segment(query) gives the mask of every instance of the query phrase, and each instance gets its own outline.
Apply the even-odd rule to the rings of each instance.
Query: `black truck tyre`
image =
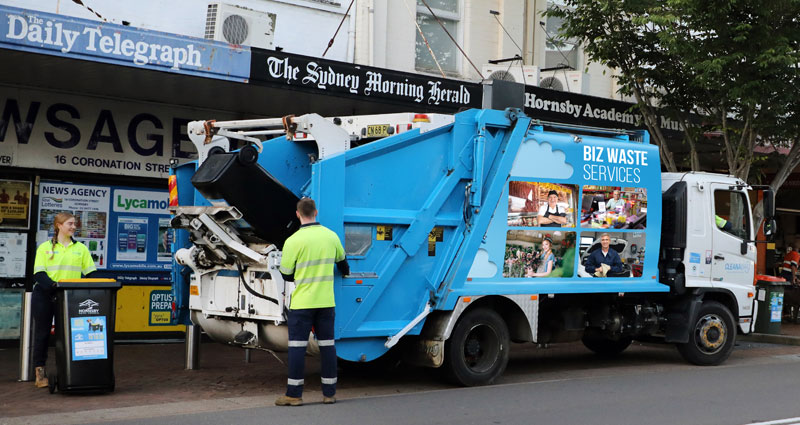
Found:
[[[582,337],[582,342],[584,346],[598,355],[604,357],[612,357],[618,355],[630,346],[633,338],[625,336],[621,336],[617,339],[612,339],[597,332],[591,330],[587,330]]]
[[[697,365],[717,365],[725,361],[733,350],[737,331],[733,315],[727,307],[715,301],[702,302],[696,318],[690,329],[689,342],[676,345],[684,360]]]
[[[504,372],[509,359],[510,339],[508,328],[499,314],[492,310],[480,308],[465,313],[459,320],[445,345],[444,359],[445,373],[448,379],[453,383],[465,386],[489,385]]]

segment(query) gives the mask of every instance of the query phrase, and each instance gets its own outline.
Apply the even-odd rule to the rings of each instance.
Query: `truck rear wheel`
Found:
[[[491,384],[499,376],[503,373],[508,363],[510,338],[508,329],[502,318],[494,311],[487,309],[478,309],[466,312],[459,320],[445,346],[444,360],[445,372],[451,382],[465,386],[474,386]]]
[[[601,356],[610,357],[620,354],[632,344],[632,337],[621,336],[617,339],[612,339],[597,332],[587,328],[582,338],[582,342],[588,349]]]
[[[690,329],[689,342],[682,344],[678,344],[677,348],[684,359],[691,363],[698,365],[718,365],[728,358],[734,347],[736,332],[734,317],[727,307],[717,302],[709,301],[702,304],[693,325]]]

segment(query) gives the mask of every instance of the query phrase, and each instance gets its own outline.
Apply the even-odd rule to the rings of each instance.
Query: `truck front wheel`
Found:
[[[717,302],[709,301],[702,304],[693,325],[690,329],[689,342],[682,344],[678,344],[677,348],[685,360],[696,365],[718,365],[728,358],[734,347],[736,332],[734,317],[727,307]]]
[[[495,311],[487,309],[478,309],[466,312],[459,320],[445,346],[444,360],[445,372],[450,381],[465,386],[474,386],[491,384],[495,379],[503,373],[508,363],[510,338],[508,329],[504,321]]]

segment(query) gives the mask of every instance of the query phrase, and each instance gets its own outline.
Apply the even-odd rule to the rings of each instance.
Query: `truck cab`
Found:
[[[682,254],[686,289],[699,289],[706,293],[715,294],[723,299],[737,318],[741,332],[748,333],[753,322],[754,308],[753,298],[756,255],[755,236],[748,192],[749,185],[735,177],[702,172],[662,173],[662,192],[678,185],[684,187],[686,198],[685,220],[675,220],[664,224],[664,228],[671,228],[677,233],[685,234],[685,248]],[[679,284],[678,290],[683,291]]]

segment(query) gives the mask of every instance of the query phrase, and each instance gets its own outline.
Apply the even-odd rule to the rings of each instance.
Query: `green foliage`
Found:
[[[767,143],[790,145],[798,138],[800,105],[797,96],[800,80],[800,0],[564,0],[564,7],[548,9],[547,14],[563,19],[561,36],[582,42],[589,60],[620,69],[619,81],[623,93],[635,96],[643,116],[657,119],[660,112],[683,123],[687,128],[684,141],[692,147],[691,169],[699,167],[694,147],[705,130],[719,130],[723,137],[723,152],[731,173],[746,179],[753,164],[755,145]],[[668,169],[676,168],[665,140],[652,120],[646,123],[662,152],[662,161]],[[703,117],[703,131],[698,131],[691,117],[694,113]],[[795,158],[786,158],[788,167]]]

